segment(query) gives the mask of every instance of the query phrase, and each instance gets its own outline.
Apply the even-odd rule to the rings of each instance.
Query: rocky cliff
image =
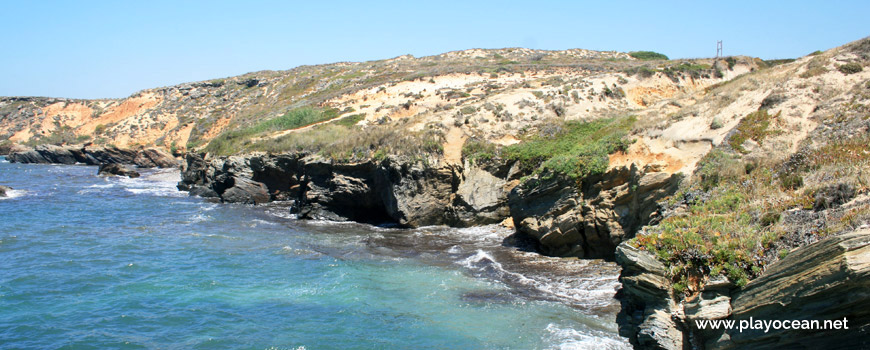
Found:
[[[179,166],[179,161],[173,156],[162,149],[154,148],[124,149],[116,147],[87,146],[68,146],[40,145],[32,149],[20,147],[6,156],[7,160],[14,163],[52,164],[74,164],[79,163],[89,165],[114,164],[121,164],[134,165],[145,168],[171,168]]]
[[[634,235],[637,229],[647,222],[656,207],[656,201],[671,193],[679,182],[679,176],[658,172],[645,172],[636,168],[617,167],[601,177],[586,179],[590,184],[585,191],[556,177],[541,181],[538,177],[521,182],[517,179],[523,174],[509,164],[499,167],[474,166],[472,162],[465,162],[465,166],[448,165],[391,157],[378,161],[345,164],[332,162],[319,156],[300,154],[276,155],[259,154],[205,159],[202,155],[187,154],[179,188],[204,197],[214,197],[226,202],[256,204],[276,200],[292,202],[291,211],[301,218],[344,220],[374,223],[394,223],[408,227],[431,225],[469,226],[498,223],[511,218],[521,233],[530,235],[539,242],[542,252],[551,255],[596,258],[612,258],[615,246]],[[585,207],[576,204],[587,201]]]
[[[802,58],[772,70],[751,75],[751,81],[730,81],[730,90],[765,91],[766,97],[756,98],[750,93],[737,94],[732,102],[752,108],[736,126],[720,138],[710,139],[714,148],[703,157],[675,195],[660,203],[654,224],[641,227],[635,238],[618,245],[615,258],[622,267],[620,331],[637,349],[807,349],[824,348],[841,349],[868,348],[870,325],[865,305],[870,300],[867,288],[870,247],[870,122],[867,106],[870,101],[870,75],[860,67],[870,64],[870,40],[866,39],[839,48]],[[710,329],[698,325],[709,320],[718,321],[748,322],[837,321],[848,323],[849,329]]]
[[[259,154],[206,159],[200,155],[188,154],[180,188],[202,196],[219,198],[225,202],[247,203],[254,204],[275,200],[292,201],[291,211],[301,218],[340,220],[349,220],[372,223],[393,223],[411,227],[441,224],[465,226],[498,222],[506,215],[506,209],[502,207],[505,195],[504,180],[477,169],[464,172],[462,167],[437,167],[422,161],[401,161],[396,158],[345,164],[333,162],[316,155],[297,154],[279,155]],[[474,193],[485,193],[495,198],[482,199]],[[470,173],[476,173],[473,180],[466,180]],[[478,204],[477,208],[467,203]]]

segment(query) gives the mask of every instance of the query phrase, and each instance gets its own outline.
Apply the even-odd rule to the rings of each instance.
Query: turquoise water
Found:
[[[178,349],[489,349],[628,348],[627,343],[616,335],[614,290],[617,270],[612,264],[541,257],[500,244],[507,232],[494,226],[461,230],[437,227],[406,230],[381,228],[349,223],[307,222],[293,220],[281,204],[259,207],[210,203],[174,190],[177,171],[145,171],[140,179],[99,178],[95,167],[10,164],[0,159],[0,184],[15,187],[12,198],[0,199],[0,348],[129,349],[147,348]]]

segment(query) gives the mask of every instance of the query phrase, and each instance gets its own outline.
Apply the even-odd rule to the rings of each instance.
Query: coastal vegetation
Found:
[[[635,51],[628,54],[632,57],[641,60],[669,60],[668,56],[657,52],[651,51]]]
[[[688,294],[700,291],[707,278],[720,275],[727,277],[739,287],[762,273],[767,265],[784,256],[792,249],[833,234],[857,228],[858,224],[870,219],[870,204],[866,203],[846,209],[832,210],[823,215],[816,214],[823,210],[834,209],[860,193],[867,193],[870,188],[870,155],[867,151],[870,137],[865,136],[841,137],[815,147],[808,146],[788,158],[775,160],[746,159],[743,155],[742,142],[728,142],[738,148],[712,150],[699,164],[694,183],[672,197],[670,205],[683,204],[688,215],[675,215],[664,219],[657,225],[649,226],[630,243],[653,253],[667,266],[675,291]],[[763,138],[767,125],[759,121],[757,132],[746,137],[740,127],[732,139]],[[764,110],[753,113],[753,118],[764,120],[768,114]],[[833,184],[826,179],[839,179]]]

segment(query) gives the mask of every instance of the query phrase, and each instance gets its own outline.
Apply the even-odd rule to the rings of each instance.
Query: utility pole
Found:
[[[722,40],[718,40],[717,43],[717,49],[716,58],[720,58],[723,57],[723,44]]]

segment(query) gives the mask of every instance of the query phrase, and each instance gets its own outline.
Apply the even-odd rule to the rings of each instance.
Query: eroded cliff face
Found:
[[[79,163],[89,165],[114,164],[121,164],[134,165],[145,168],[174,168],[180,165],[179,161],[173,156],[162,149],[153,148],[126,149],[115,147],[107,147],[86,145],[82,146],[68,146],[40,145],[34,148],[19,147],[5,157],[12,163],[39,164],[74,164]]]
[[[635,167],[618,167],[601,176],[587,179],[585,188],[559,177],[543,179],[536,177],[520,182],[518,169],[509,163],[498,166],[478,166],[466,161],[465,166],[432,164],[421,160],[409,160],[390,157],[382,160],[348,164],[334,163],[319,156],[302,154],[272,155],[260,154],[204,159],[202,155],[187,154],[180,188],[195,195],[218,198],[225,202],[256,204],[272,201],[290,201],[291,211],[301,218],[397,224],[410,227],[433,225],[468,226],[498,223],[511,218],[520,232],[536,239],[542,252],[549,255],[591,258],[612,258],[616,246],[653,218],[657,201],[673,192],[681,179],[680,175],[661,172],[646,172]]]
[[[556,256],[575,256],[585,258],[613,258],[616,246],[627,239],[632,238],[639,228],[650,221],[657,208],[657,202],[675,191],[682,177],[677,174],[640,170],[634,165],[613,168],[601,176],[583,179],[581,184],[561,177],[555,176],[546,179],[536,178],[519,186],[509,194],[509,204],[513,220],[518,230],[538,240],[544,253]]]
[[[412,227],[441,224],[455,226],[467,226],[496,223],[504,219],[507,213],[505,179],[478,168],[465,168],[457,166],[438,166],[419,160],[404,161],[394,158],[350,164],[334,163],[319,156],[302,154],[233,156],[206,160],[200,155],[188,154],[180,188],[202,196],[220,198],[223,202],[260,203],[273,200],[292,202],[291,211],[301,218],[357,221],[372,223],[392,223]]]

